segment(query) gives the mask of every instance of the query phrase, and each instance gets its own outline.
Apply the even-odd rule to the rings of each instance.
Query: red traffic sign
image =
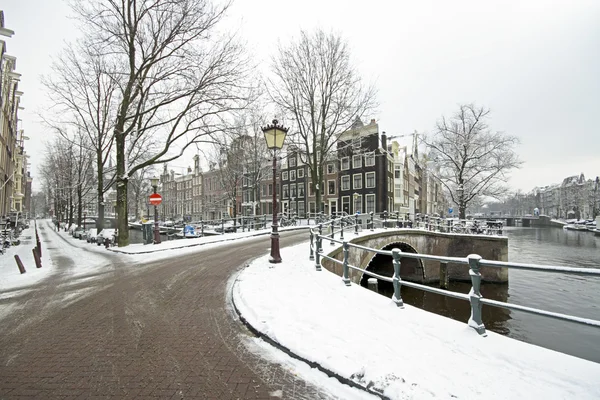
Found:
[[[149,201],[151,205],[153,205],[157,206],[161,204],[162,200],[162,199],[161,195],[157,193],[154,193],[149,196]]]

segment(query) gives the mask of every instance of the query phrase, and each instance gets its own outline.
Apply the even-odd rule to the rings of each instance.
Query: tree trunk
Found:
[[[103,185],[103,177],[102,152],[98,150],[97,155],[97,203],[97,207],[98,211],[96,227],[97,228],[97,232],[101,232],[104,227],[104,208]]]
[[[129,246],[129,233],[127,217],[127,202],[128,180],[125,169],[126,168],[125,157],[125,135],[121,132],[123,132],[124,121],[119,117],[115,131],[116,164],[117,208],[117,218],[118,240],[118,247]]]
[[[459,204],[459,219],[462,219],[460,220],[466,219],[466,205],[464,204]]]
[[[79,185],[77,189],[77,200],[78,204],[77,217],[78,225],[81,226],[82,224],[82,198],[82,196],[83,198],[81,185]]]

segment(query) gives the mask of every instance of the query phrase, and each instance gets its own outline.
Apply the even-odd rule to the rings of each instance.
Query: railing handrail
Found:
[[[346,285],[350,287],[349,269],[360,271],[372,277],[393,283],[394,291],[393,300],[399,307],[403,307],[403,303],[400,290],[402,285],[446,296],[471,301],[471,316],[467,324],[474,328],[479,334],[485,335],[485,327],[481,318],[481,309],[483,304],[501,308],[517,310],[530,313],[592,326],[600,327],[600,321],[571,315],[554,312],[483,298],[480,292],[481,278],[480,268],[484,266],[502,268],[502,267],[543,272],[561,273],[590,276],[600,276],[600,269],[594,268],[583,268],[552,266],[481,259],[480,255],[472,254],[466,257],[453,257],[404,252],[397,248],[390,250],[375,249],[353,243],[341,237],[337,240],[334,236],[335,219],[328,222],[332,231],[328,234],[322,233],[324,227],[328,227],[327,223],[322,223],[310,229],[310,260],[316,260],[315,266],[318,271],[322,269],[321,260],[323,258],[344,266],[342,279]],[[412,282],[403,281],[400,276],[400,267],[402,258],[437,261],[441,263],[451,263],[469,266],[469,273],[472,283],[472,288],[468,295]],[[349,264],[349,252],[350,248],[358,249],[392,257],[394,266],[394,275],[390,277],[383,276]],[[336,243],[342,245],[343,251],[343,262],[322,253],[322,239],[329,239],[332,245]],[[343,235],[343,225],[339,231]],[[358,222],[355,218],[354,223],[358,227]]]

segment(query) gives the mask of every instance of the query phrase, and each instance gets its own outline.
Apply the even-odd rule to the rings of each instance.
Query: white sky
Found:
[[[564,177],[582,173],[589,179],[600,174],[600,136],[595,118],[600,107],[600,0],[468,1],[393,1],[305,0],[298,2],[267,0],[236,0],[227,23],[246,40],[257,60],[268,62],[278,40],[284,43],[303,29],[310,29],[316,26],[341,33],[350,43],[355,61],[366,80],[375,82],[379,90],[380,107],[376,116],[381,129],[391,135],[431,131],[440,115],[450,115],[460,103],[472,102],[492,108],[491,128],[518,136],[522,142],[517,151],[526,163],[522,169],[514,172],[510,183],[513,188],[527,191],[537,186],[560,182]],[[0,8],[4,10],[6,27],[15,31],[13,38],[6,39],[9,54],[17,56],[18,71],[23,74],[20,87],[25,93],[23,100],[26,110],[21,113],[22,125],[30,139],[25,148],[31,156],[34,190],[40,187],[35,178],[47,133],[35,113],[44,108],[44,93],[39,82],[40,75],[49,73],[50,57],[61,49],[65,41],[78,35],[73,21],[66,17],[71,12],[62,0],[3,0]],[[172,164],[183,166],[192,165],[190,160]]]

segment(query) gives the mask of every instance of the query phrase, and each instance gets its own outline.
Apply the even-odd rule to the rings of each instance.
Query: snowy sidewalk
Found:
[[[401,310],[389,299],[353,284],[347,288],[339,277],[325,270],[318,272],[308,257],[308,243],[281,250],[283,262],[274,266],[268,263],[268,256],[261,257],[240,273],[234,285],[233,294],[234,304],[241,315],[253,328],[305,360],[319,364],[324,369],[392,399],[480,399],[507,399],[528,398],[551,399],[600,399],[600,364],[577,358],[489,332],[487,337],[481,337],[466,324],[433,314],[408,305]],[[324,253],[334,249],[324,242]]]

